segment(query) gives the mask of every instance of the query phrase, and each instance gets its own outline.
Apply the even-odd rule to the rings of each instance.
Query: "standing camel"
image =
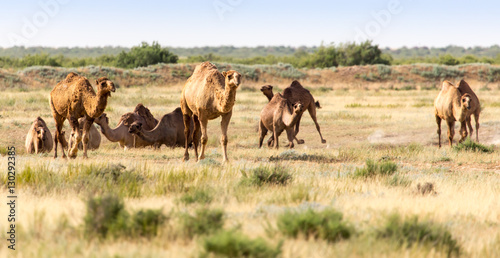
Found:
[[[68,155],[71,158],[76,158],[78,150],[78,145],[82,140],[82,133],[79,127],[78,119],[85,116],[85,122],[83,128],[83,157],[87,159],[87,148],[89,137],[89,130],[95,118],[99,117],[105,110],[107,103],[107,99],[111,96],[111,92],[115,92],[115,87],[112,81],[103,76],[95,81],[97,88],[97,94],[94,90],[88,79],[75,73],[70,72],[64,80],[58,83],[50,93],[50,106],[56,125],[56,129],[54,141],[55,145],[55,151],[54,158],[57,158],[57,147],[60,142],[62,146],[62,140],[60,139],[62,127],[65,120],[68,119],[72,129],[72,133],[75,137],[74,145],[69,146]],[[67,157],[62,147],[63,158]]]
[[[322,136],[319,125],[317,121],[316,114],[316,108],[321,108],[319,101],[315,101],[312,95],[309,90],[305,89],[298,81],[294,80],[289,87],[286,88],[283,92],[283,97],[289,101],[294,104],[298,102],[302,103],[305,109],[307,109],[313,121],[320,136],[322,144],[327,142]],[[270,102],[274,95],[272,90],[274,86],[266,85],[262,86],[261,90]],[[301,113],[295,126],[295,135],[294,137],[298,144],[303,144],[305,140],[299,139],[295,136],[299,133],[300,121],[303,113]],[[268,141],[268,145],[272,145],[274,137],[272,136]]]
[[[279,93],[274,95],[270,102],[265,106],[261,112],[259,127],[259,147],[261,149],[263,140],[268,131],[273,132],[274,144],[275,149],[279,149],[279,142],[278,138],[285,129],[286,131],[289,142],[289,148],[293,148],[294,146],[293,142],[295,134],[293,128],[297,121],[300,115],[303,111],[303,107],[301,103],[295,103],[292,108],[292,103],[286,99]]]
[[[478,98],[474,92],[470,87],[466,81],[461,80],[458,87],[459,91],[463,94],[468,93],[471,97],[471,106],[470,110],[468,110],[466,119],[463,123],[462,121],[460,130],[462,137],[461,141],[465,140],[465,137],[467,137],[467,128],[468,126],[470,136],[472,140],[473,129],[471,123],[471,115],[474,115],[476,131],[476,141],[479,142],[478,136],[479,126],[480,128],[479,120],[479,116],[481,111],[481,107],[480,102]]]
[[[454,130],[455,121],[464,122],[466,119],[468,112],[471,108],[471,97],[468,93],[462,94],[458,88],[449,81],[444,81],[442,85],[442,89],[436,98],[434,104],[436,121],[438,128],[437,132],[438,136],[439,147],[441,147],[441,120],[446,120],[448,127],[448,134],[449,144],[451,148],[453,140],[454,134]]]
[[[195,126],[193,135],[194,140],[196,160],[204,159],[205,148],[208,141],[207,130],[207,126],[208,120],[213,120],[221,115],[221,128],[222,134],[221,139],[221,143],[223,150],[223,161],[227,163],[227,130],[232,114],[232,109],[235,103],[236,91],[241,81],[241,75],[237,72],[233,70],[221,73],[217,70],[216,66],[208,62],[204,62],[196,67],[193,73],[184,86],[181,97],[181,107],[183,115],[185,140],[185,152],[183,160],[185,161],[189,160],[189,153],[188,153],[191,117],[193,117]],[[197,150],[199,139],[198,130],[201,130],[201,152],[198,158]]]

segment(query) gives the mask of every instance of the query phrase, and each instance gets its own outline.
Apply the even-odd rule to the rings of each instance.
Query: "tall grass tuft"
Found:
[[[303,235],[306,238],[312,237],[315,239],[323,239],[331,242],[335,242],[344,239],[348,239],[354,232],[354,228],[344,221],[342,213],[332,209],[323,210],[318,212],[311,209],[300,212],[288,211],[279,216],[278,221],[278,228],[284,235],[296,238]]]
[[[421,245],[425,245],[438,248],[447,252],[448,256],[452,256],[454,254],[458,256],[460,251],[460,247],[449,231],[441,226],[428,222],[420,222],[417,216],[415,216],[403,220],[399,214],[393,214],[388,217],[387,221],[383,227],[377,231],[377,237],[388,239],[395,242],[399,245],[404,246],[408,248],[416,244]]]
[[[455,145],[453,148],[456,151],[470,151],[475,152],[492,153],[494,150],[493,146],[489,147],[479,143],[474,142],[474,141],[469,138],[466,139],[466,140],[461,143]]]
[[[192,203],[208,204],[212,202],[213,198],[213,192],[208,189],[201,189],[197,188],[193,190],[186,193],[179,198],[179,201],[185,204],[194,204]]]
[[[397,170],[397,165],[394,163],[390,161],[386,161],[376,162],[370,159],[366,161],[366,166],[362,168],[357,168],[354,173],[354,177],[371,177],[380,175],[381,176],[391,175],[395,173]]]
[[[167,217],[162,213],[161,209],[156,210],[154,209],[149,209],[143,210],[141,209],[131,216],[131,231],[133,235],[135,235],[147,237],[156,236],[158,232],[160,226],[166,221]]]
[[[251,170],[248,174],[243,170],[241,171],[243,176],[242,180],[240,181],[240,185],[254,186],[273,185],[281,185],[283,186],[288,184],[292,180],[292,176],[285,167],[278,164],[270,167],[266,166],[260,166]]]
[[[218,257],[278,257],[281,253],[282,241],[275,247],[270,246],[267,241],[261,238],[251,239],[247,236],[234,230],[227,230],[225,231],[221,231],[204,239],[203,246],[205,252],[200,256],[207,256],[211,253]]]
[[[190,238],[192,238],[196,235],[200,235],[211,234],[223,228],[224,222],[224,211],[219,209],[215,209],[201,208],[196,211],[194,216],[187,213],[181,214],[181,226],[184,234]]]
[[[85,232],[88,237],[96,235],[103,238],[109,235],[119,236],[117,235],[127,232],[128,227],[127,223],[129,215],[125,210],[123,202],[119,197],[111,195],[107,195],[103,197],[90,198],[87,202],[87,212],[84,218],[84,224]]]

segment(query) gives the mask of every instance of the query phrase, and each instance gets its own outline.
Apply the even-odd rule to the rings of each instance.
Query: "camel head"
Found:
[[[461,102],[462,108],[466,108],[468,110],[472,109],[471,108],[471,96],[467,93],[465,94],[461,97]]]
[[[37,138],[39,142],[44,142],[45,138],[45,129],[41,126],[37,127],[36,128]]]
[[[237,88],[240,84],[241,82],[241,74],[233,70],[230,70],[226,72],[222,72],[222,74],[225,78],[225,84],[231,87]]]
[[[304,106],[299,102],[298,102],[293,105],[294,111],[294,112],[298,114],[304,111]]]
[[[273,86],[269,85],[264,85],[266,86],[262,86],[260,90],[261,90],[266,97],[270,100],[271,100],[274,94],[273,93]]]
[[[143,123],[135,121],[137,122],[132,123],[129,128],[129,133],[134,134],[136,134],[140,132],[142,128],[142,124]]]
[[[105,77],[101,77],[95,81],[96,85],[97,85],[98,91],[100,91],[109,96],[111,96],[111,92],[115,92],[115,86],[113,82],[107,78]]]
[[[106,114],[107,113],[105,113],[101,114],[96,120],[95,118],[95,123],[99,125],[100,127],[103,122],[105,122],[107,124],[109,124],[109,119]]]

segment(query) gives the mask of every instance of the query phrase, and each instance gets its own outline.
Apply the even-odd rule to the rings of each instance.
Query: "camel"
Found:
[[[185,140],[184,129],[183,116],[180,106],[173,111],[173,112],[166,114],[162,117],[160,121],[154,129],[148,131],[144,129],[141,122],[137,121],[132,124],[129,128],[129,133],[135,134],[143,140],[152,144],[156,143],[157,147],[161,147],[162,144],[164,144],[168,147],[179,147],[184,146],[186,139]],[[191,119],[190,127],[190,131],[194,131],[194,123]],[[192,143],[192,136],[190,135],[188,142]]]
[[[26,137],[25,145],[27,153],[34,153],[36,154],[46,152],[50,152],[53,147],[53,139],[50,131],[47,126],[45,122],[41,117],[37,117],[32,124],[30,128]]]
[[[101,136],[94,124],[92,124],[89,131],[89,140],[88,149],[91,150],[95,150],[99,148],[101,141]],[[81,118],[77,121],[79,121],[79,129],[82,130],[83,128],[83,124],[85,123],[84,118]],[[69,142],[69,147],[70,145],[71,147],[75,140],[75,136],[71,135]],[[83,149],[83,144],[80,142],[78,145],[78,149],[81,150]]]
[[[438,126],[437,134],[438,134],[439,147],[441,147],[441,120],[446,120],[448,127],[448,134],[449,144],[451,148],[454,135],[454,130],[455,121],[463,122],[466,120],[468,112],[471,110],[471,101],[472,97],[468,93],[462,94],[458,88],[449,81],[444,81],[442,85],[442,89],[436,98],[434,102],[436,122]]]
[[[193,73],[184,86],[182,92],[180,101],[182,110],[185,129],[185,152],[183,160],[185,161],[189,160],[189,153],[188,153],[190,129],[189,125],[194,118],[194,132],[193,137],[196,159],[201,160],[205,158],[204,154],[208,140],[207,129],[208,120],[212,120],[221,116],[221,143],[223,151],[223,161],[227,163],[227,130],[232,114],[232,109],[235,103],[236,91],[241,82],[241,74],[233,70],[220,73],[215,66],[209,62],[204,62],[196,67]],[[199,157],[197,149],[199,140],[199,131],[201,128],[201,151]]]
[[[105,113],[104,113],[94,121],[100,126],[101,132],[109,141],[114,142],[118,142],[121,148],[125,150],[130,148],[151,146],[151,144],[148,143],[128,132],[129,131],[129,127],[125,125],[125,121],[120,121],[118,125],[114,128],[110,128],[109,123],[109,119]]]
[[[316,108],[321,108],[319,101],[315,101],[312,95],[309,90],[305,89],[298,81],[294,80],[289,87],[286,88],[283,92],[283,97],[288,100],[294,104],[300,101],[303,105],[304,109],[307,109],[313,121],[320,136],[322,144],[327,142],[322,136],[319,125],[317,121],[316,114]],[[274,95],[272,90],[273,86],[269,85],[261,86],[261,90],[270,102]],[[300,124],[302,113],[301,113],[295,126],[295,134],[294,138],[298,144],[303,144],[304,140],[300,139],[300,140],[296,137],[299,132]],[[271,136],[268,141],[268,145],[272,145],[273,141],[273,136]]]
[[[299,102],[293,104],[279,93],[274,95],[270,102],[265,106],[261,112],[259,127],[259,132],[260,136],[259,143],[259,148],[261,148],[263,140],[268,131],[273,132],[274,146],[275,150],[279,148],[279,142],[278,138],[283,131],[286,130],[289,143],[289,149],[294,147],[293,139],[294,141],[295,133],[293,127],[297,123],[300,116],[304,110],[302,104]]]
[[[78,150],[78,144],[83,140],[83,157],[87,159],[87,150],[89,138],[89,131],[94,119],[99,117],[104,111],[107,105],[107,99],[111,96],[111,92],[115,92],[115,88],[114,83],[104,76],[95,81],[97,88],[97,94],[94,90],[87,78],[72,72],[71,71],[64,80],[58,83],[50,93],[50,106],[56,125],[56,129],[54,141],[55,145],[55,151],[54,158],[57,158],[57,146],[60,142],[62,146],[62,140],[60,139],[62,127],[65,120],[68,119],[72,130],[72,134],[75,138],[74,144],[69,146],[68,155],[71,158],[76,158]],[[83,136],[78,121],[79,117],[85,117],[85,122],[83,126]],[[67,157],[62,147],[63,158]]]
[[[478,131],[480,126],[479,121],[479,116],[481,111],[481,107],[480,102],[478,98],[474,92],[470,87],[466,81],[461,80],[458,87],[459,91],[463,94],[468,93],[471,97],[471,106],[470,110],[468,110],[466,119],[463,123],[462,121],[460,130],[462,137],[461,141],[465,140],[467,136],[467,126],[469,130],[469,134],[472,138],[473,129],[471,123],[471,115],[474,115],[476,131],[476,141],[479,142],[478,135]]]

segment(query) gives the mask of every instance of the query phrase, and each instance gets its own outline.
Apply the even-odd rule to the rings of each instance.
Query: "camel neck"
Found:
[[[222,113],[227,113],[231,111],[234,105],[235,101],[236,91],[236,87],[233,88],[226,84],[225,87],[224,91],[218,96],[220,96],[219,101],[219,111]]]
[[[93,94],[84,99],[88,100],[84,103],[86,111],[87,109],[87,114],[91,117],[96,118],[100,116],[104,111],[105,108],[107,104],[108,92],[105,92],[101,90],[99,90],[97,94]]]
[[[115,128],[114,129],[110,128],[108,123],[105,121],[104,121],[100,124],[102,131],[102,132],[107,139],[112,142],[116,142],[121,140],[121,137],[119,137],[120,133],[120,130],[123,126],[123,124],[121,123]]]

